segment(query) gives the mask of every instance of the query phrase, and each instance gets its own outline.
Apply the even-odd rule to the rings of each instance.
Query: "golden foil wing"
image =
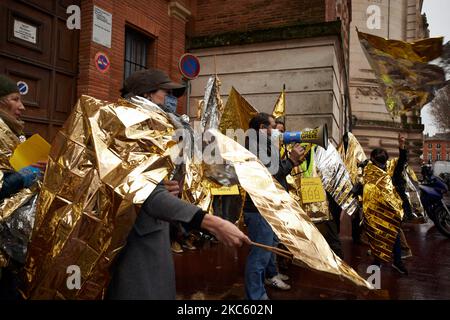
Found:
[[[241,129],[245,131],[249,128],[249,123],[252,118],[257,115],[258,111],[249,104],[237,91],[234,87],[232,87],[229,94],[227,102],[225,106],[223,114],[221,119],[219,128],[221,132],[225,133],[227,129]]]
[[[204,211],[212,213],[212,201],[213,197],[211,193],[211,187],[217,187],[218,185],[207,179],[208,173],[204,171],[202,164],[202,159],[198,159],[198,153],[193,152],[191,157],[185,157],[185,176],[183,185],[182,196],[183,199],[202,208]],[[222,100],[220,96],[220,81],[216,74],[208,80],[205,90],[204,98],[201,104],[200,130],[193,130],[193,137],[194,141],[200,142],[200,146],[202,145],[203,131],[210,129],[218,129],[224,108]],[[194,142],[194,147],[197,145]]]
[[[220,96],[220,81],[216,74],[210,77],[208,81],[205,89],[205,93],[202,106],[201,119],[202,131],[210,129],[218,129],[224,108],[222,100]]]
[[[365,224],[370,247],[373,255],[385,261],[390,261],[392,258],[392,253],[394,244],[400,229],[400,224],[403,216],[402,201],[398,195],[393,185],[391,177],[388,173],[369,162],[364,171],[363,211]]]
[[[172,138],[173,128],[164,112],[153,111],[121,99],[115,104],[82,95],[64,126],[58,133],[53,143],[38,205],[35,225],[25,267],[25,287],[23,291],[24,297],[35,299],[101,299],[109,278],[109,269],[111,262],[124,245],[128,234],[133,225],[140,206],[159,183],[173,167],[169,156],[163,154],[175,144]],[[70,290],[67,286],[67,270],[70,265],[79,266],[82,278],[81,290]]]
[[[381,93],[385,101],[388,112],[394,117],[406,111],[413,109],[420,110],[424,105],[432,100],[434,96],[434,91],[445,85],[445,74],[443,69],[438,66],[426,63],[442,55],[442,37],[436,38],[431,38],[411,43],[395,40],[389,40],[369,34],[363,33],[358,31],[358,36],[363,50],[378,80]]]
[[[353,193],[351,191],[353,187],[350,175],[339,154],[333,144],[329,142],[327,150],[319,146],[317,147],[315,157],[317,170],[322,180],[324,189],[329,193],[336,202],[348,215],[352,215],[358,207],[358,199],[354,197]]]
[[[286,101],[284,87],[278,98],[275,104],[272,112],[272,116],[276,119],[282,117],[284,117],[286,113]]]
[[[396,59],[403,59],[415,62],[428,62],[441,56],[443,48],[442,45],[443,37],[439,37],[423,39],[411,43],[398,40],[392,40],[361,32],[358,31],[358,36],[361,41],[365,41],[373,48],[391,56]]]
[[[367,158],[364,151],[362,147],[356,138],[352,133],[348,132],[348,144],[346,150],[343,142],[338,146],[338,151],[350,175],[352,183],[355,184],[358,182],[362,182],[362,170],[357,166],[366,160]]]
[[[302,210],[298,202],[294,200],[272,176],[266,167],[249,151],[239,144],[215,130],[214,133],[218,151],[224,160],[232,164],[235,169],[241,185],[251,197],[258,210],[270,224],[281,241],[293,255],[294,263],[319,271],[346,279],[359,286],[367,288],[373,288],[370,284],[360,276],[349,266],[333,253],[325,240],[306,213]]]

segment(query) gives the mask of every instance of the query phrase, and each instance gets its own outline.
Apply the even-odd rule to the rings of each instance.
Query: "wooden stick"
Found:
[[[263,244],[257,243],[252,241],[251,244],[264,249],[272,252],[279,255],[289,259],[292,259],[292,253],[288,252],[290,251],[280,249],[275,247],[269,246]]]

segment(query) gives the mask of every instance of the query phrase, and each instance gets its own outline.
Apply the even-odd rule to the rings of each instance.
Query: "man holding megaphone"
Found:
[[[257,134],[252,136],[248,136],[246,140],[246,147],[259,157],[280,184],[287,190],[288,185],[285,177],[291,172],[292,168],[299,165],[304,157],[305,150],[298,144],[294,145],[287,159],[280,159],[278,148],[272,143],[280,138],[280,133],[276,128],[276,124],[274,118],[266,113],[260,113],[251,119],[249,125],[250,130]],[[253,300],[266,300],[268,297],[264,285],[264,279],[267,278],[270,282],[272,286],[286,290],[291,288],[282,280],[287,280],[287,276],[279,274],[276,268],[271,252],[255,246],[252,246],[248,255],[245,272],[245,286],[247,298]],[[268,246],[277,246],[277,240],[276,236],[268,222],[263,218],[249,197],[247,196],[244,207],[244,217],[248,230],[248,235],[251,240]],[[264,157],[268,157],[270,161],[265,161]]]

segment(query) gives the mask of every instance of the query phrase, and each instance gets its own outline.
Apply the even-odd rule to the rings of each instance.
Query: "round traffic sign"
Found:
[[[194,55],[189,53],[185,53],[187,54],[182,55],[179,62],[179,69],[182,75],[187,79],[192,80],[198,77],[200,70],[200,64],[199,59]]]
[[[95,65],[98,70],[103,73],[107,71],[109,71],[108,70],[110,66],[110,61],[108,57],[105,53],[101,52],[98,52],[95,57]]]
[[[18,89],[20,94],[22,95],[26,95],[28,92],[28,84],[26,82],[22,81],[18,81],[17,84]]]

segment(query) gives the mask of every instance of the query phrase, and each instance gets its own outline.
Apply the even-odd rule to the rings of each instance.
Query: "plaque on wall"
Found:
[[[112,21],[112,14],[94,5],[93,14],[93,41],[106,47],[111,48],[111,43]]]
[[[14,20],[14,37],[31,43],[36,44],[37,40],[37,28],[34,26],[23,22],[19,20]]]

